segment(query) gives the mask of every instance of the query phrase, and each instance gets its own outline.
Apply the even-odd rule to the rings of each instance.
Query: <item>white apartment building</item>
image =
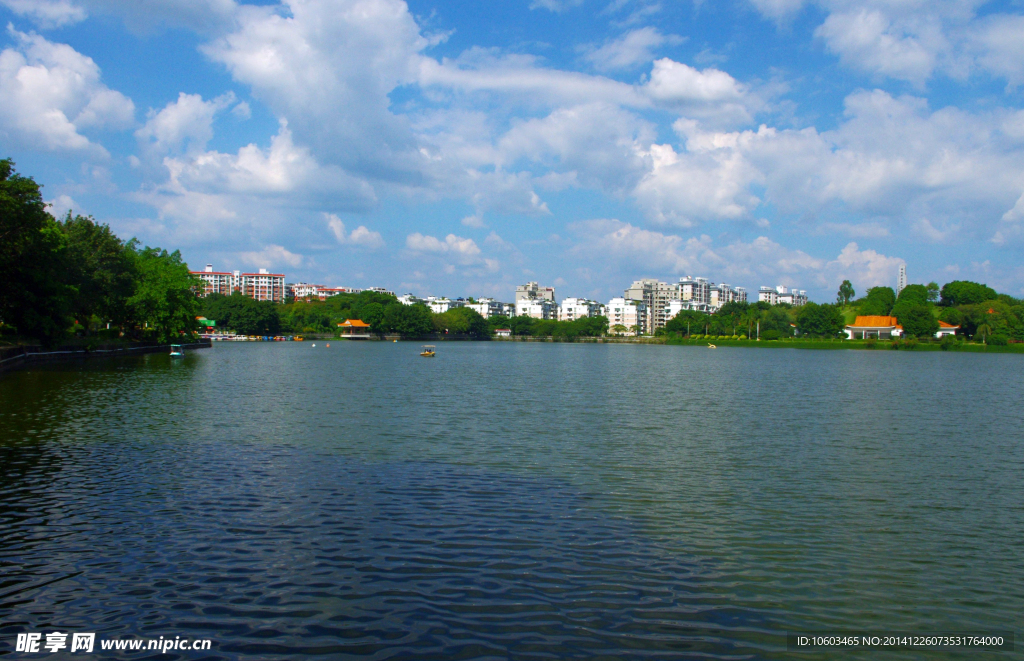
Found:
[[[202,281],[202,291],[197,294],[202,298],[210,294],[215,294],[230,295],[239,289],[239,285],[235,276],[238,272],[234,274],[227,272],[217,272],[213,270],[212,264],[207,264],[203,272],[190,272]]]
[[[323,286],[309,283],[291,283],[286,285],[286,295],[299,300],[318,297],[318,292]]]
[[[410,293],[403,295],[397,297],[398,302],[404,305],[426,304],[426,300]]]
[[[259,301],[271,301],[283,303],[285,298],[285,275],[269,273],[267,269],[261,268],[258,273],[241,273],[241,290],[243,294]]]
[[[587,299],[581,298],[565,298],[559,307],[558,318],[561,321],[573,321],[577,319],[591,317],[603,316],[604,311],[604,307],[601,303]]]
[[[733,287],[723,283],[716,286],[712,286],[710,293],[710,307],[716,310],[721,309],[726,303],[735,302],[743,303],[747,302],[747,294],[745,289],[741,287]]]
[[[691,302],[698,306],[710,306],[712,299],[712,293],[715,287],[707,278],[700,277],[684,276],[679,280],[679,296],[678,300]]]
[[[715,312],[728,302],[735,301],[746,301],[746,291],[740,287],[732,287],[726,284],[717,285],[705,277],[685,276],[676,283],[667,283],[652,279],[644,279],[636,281],[625,291],[624,298],[644,303],[647,316],[645,323],[646,332],[651,333],[662,327],[682,310],[693,310],[710,314]]]
[[[758,298],[759,302],[766,302],[773,306],[782,303],[787,303],[795,307],[803,305],[809,301],[805,290],[789,289],[781,285],[774,288],[764,286],[760,287]]]
[[[627,329],[624,334],[642,334],[646,332],[646,325],[647,311],[644,303],[620,297],[611,299],[605,309],[609,324],[609,333],[616,334],[615,327],[622,326]]]
[[[445,297],[440,297],[428,296],[424,303],[436,314],[442,314],[453,308],[462,307],[466,302],[462,299],[451,300]]]
[[[530,282],[525,285],[517,286],[515,301],[517,304],[521,301],[526,300],[541,299],[555,302],[555,289],[551,287],[540,287],[537,282]]]
[[[474,310],[486,319],[496,316],[508,316],[506,304],[499,302],[492,298],[479,298],[475,303],[465,302],[464,307]]]
[[[536,319],[549,320],[557,320],[558,316],[558,306],[554,301],[544,298],[533,298],[535,299],[518,300],[515,304],[515,310],[516,316],[528,316]]]
[[[379,287],[372,287],[364,290],[358,289],[352,289],[351,292],[354,293],[358,293],[362,291],[368,291],[385,294],[391,296],[395,296],[394,292],[385,288]]]
[[[268,300],[283,303],[285,298],[285,274],[271,274],[267,269],[261,268],[258,273],[242,273],[237,270],[230,272],[215,272],[209,263],[204,270],[199,272],[190,272],[201,280],[204,288],[198,294],[201,298],[213,293],[230,295],[237,291],[256,300]]]

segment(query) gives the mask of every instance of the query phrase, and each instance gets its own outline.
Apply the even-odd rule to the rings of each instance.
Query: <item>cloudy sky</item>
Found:
[[[212,262],[218,270],[271,268],[298,280],[337,286],[385,286],[402,293],[512,297],[515,285],[530,279],[558,287],[558,295],[609,299],[638,278],[696,275],[749,288],[780,284],[808,289],[812,300],[829,301],[845,277],[862,293],[869,286],[894,283],[899,264],[906,263],[910,282],[976,279],[1021,297],[1024,288],[1024,3],[967,0],[343,0],[0,0],[0,152],[41,183],[55,214],[86,213],[147,244],[179,249],[195,269]]]

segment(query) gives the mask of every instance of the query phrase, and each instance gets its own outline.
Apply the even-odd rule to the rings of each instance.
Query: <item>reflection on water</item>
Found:
[[[280,658],[322,654],[387,658],[787,658],[783,634],[790,629],[1013,630],[1022,607],[1024,508],[1020,357],[897,353],[718,350],[678,347],[446,343],[432,362],[419,359],[416,344],[336,343],[331,345],[220,345],[176,361],[156,355],[9,374],[0,379],[0,652],[18,631],[64,629],[114,635],[212,637],[212,658]],[[910,652],[891,652],[883,658],[921,658]]]

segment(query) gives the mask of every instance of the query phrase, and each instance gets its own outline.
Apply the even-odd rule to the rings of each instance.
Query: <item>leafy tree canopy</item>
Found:
[[[927,304],[929,294],[926,286],[918,284],[912,284],[906,286],[899,294],[897,298],[897,302],[911,302],[919,304]]]
[[[844,305],[849,304],[850,301],[854,299],[856,293],[852,284],[849,280],[844,280],[840,286],[837,295],[837,303]]]
[[[16,174],[12,160],[0,160],[0,284],[0,322],[15,326],[20,334],[42,340],[45,344],[55,344],[66,335],[71,319],[70,313],[75,290],[67,281],[65,273],[67,242],[57,223],[46,211],[39,185],[32,179]]]
[[[894,290],[890,287],[874,287],[867,290],[865,298],[861,300],[860,307],[860,314],[865,315],[889,315],[896,300],[896,296]]]
[[[829,304],[819,305],[808,301],[800,310],[797,316],[797,325],[802,334],[817,337],[827,337],[831,338],[841,336],[845,327],[844,316],[838,306]]]
[[[929,305],[920,303],[904,303],[897,306],[895,311],[898,321],[903,328],[905,334],[912,337],[925,338],[933,337],[939,327],[938,321],[933,314]]]
[[[948,306],[975,304],[996,299],[997,295],[995,291],[986,285],[970,281],[954,281],[944,285],[941,290],[941,305]]]

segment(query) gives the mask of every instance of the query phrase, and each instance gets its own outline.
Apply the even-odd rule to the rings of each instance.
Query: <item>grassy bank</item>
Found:
[[[788,338],[779,340],[713,339],[673,338],[666,339],[666,344],[684,346],[705,346],[712,343],[718,347],[751,347],[771,349],[855,350],[885,351],[890,350],[919,351],[943,351],[943,347],[939,342],[923,341],[855,340],[843,340]],[[957,343],[947,347],[945,351],[958,352],[987,353],[1024,353],[1024,344],[1011,344],[1003,346],[994,346],[977,343]]]

